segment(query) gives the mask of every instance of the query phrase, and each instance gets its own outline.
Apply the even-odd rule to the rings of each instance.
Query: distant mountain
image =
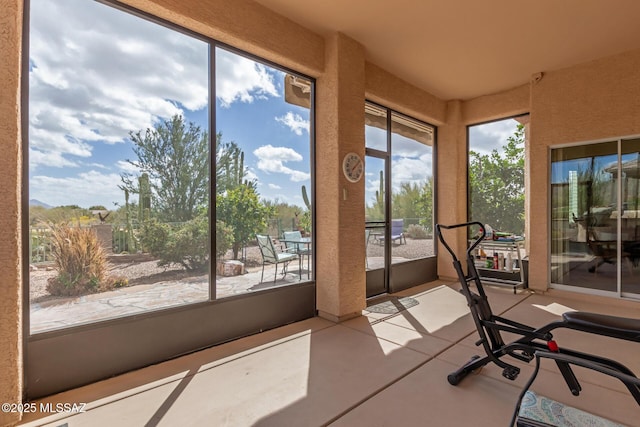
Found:
[[[49,205],[36,199],[30,199],[29,202],[29,206],[40,206],[48,209],[53,207]]]

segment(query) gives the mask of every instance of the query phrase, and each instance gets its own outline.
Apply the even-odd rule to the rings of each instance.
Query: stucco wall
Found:
[[[530,85],[526,84],[509,90],[494,94],[480,97],[463,102],[462,120],[466,126],[468,125],[511,117],[529,112],[530,104]]]
[[[365,65],[365,93],[367,99],[373,101],[402,113],[437,126],[443,124],[446,119],[446,102],[410,84],[372,63],[367,61]]]
[[[531,286],[538,289],[546,289],[549,279],[548,229],[549,147],[553,145],[640,134],[640,49],[558,71],[546,73],[538,83],[531,84],[530,172],[530,261],[529,270]]]
[[[316,162],[316,246],[317,308],[321,316],[336,321],[359,315],[365,307],[365,259],[364,236],[364,178],[357,183],[348,182],[342,172],[342,158],[349,152],[356,152],[364,159],[364,47],[353,40],[341,34],[337,34],[326,41],[326,70],[318,80],[316,114],[317,121]]]
[[[20,198],[21,178],[19,166],[21,162],[20,147],[20,78],[21,58],[20,53],[22,22],[22,0],[0,0],[0,59],[0,126],[0,146],[3,152],[0,161],[0,243],[0,331],[0,403],[17,403],[21,401],[22,393],[21,287],[20,240]],[[0,412],[0,425],[7,425],[19,421],[19,414]]]

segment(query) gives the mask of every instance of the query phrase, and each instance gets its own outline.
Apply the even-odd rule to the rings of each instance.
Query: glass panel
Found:
[[[365,106],[365,147],[385,152],[388,151],[387,144],[387,110],[372,104],[366,103]]]
[[[310,104],[311,82],[285,73],[279,70],[224,49],[215,48],[216,72],[216,250],[217,256],[216,297],[220,298],[313,279],[312,234],[312,221]]]
[[[392,214],[391,227],[391,240],[392,264],[435,255],[433,241],[433,128],[429,126],[393,112],[392,117],[391,162],[391,210]]]
[[[622,140],[622,155],[621,159],[622,171],[621,178],[622,214],[620,215],[622,248],[621,283],[623,293],[640,294],[640,282],[637,277],[637,271],[640,264],[640,139]]]
[[[522,237],[524,231],[524,157],[525,141],[524,126],[514,119],[508,119],[469,127],[469,220],[491,225],[492,229]]]
[[[209,299],[209,128],[209,44],[97,2],[78,0],[31,0],[29,76],[29,167],[31,272],[29,276],[31,333],[39,332]]]
[[[366,253],[366,266],[367,270],[383,269],[385,267],[384,256],[385,258],[384,244],[386,209],[385,210],[386,196],[384,181],[385,171],[385,160],[381,158],[366,156],[365,163],[365,213],[366,227],[365,231]]]
[[[552,211],[551,250],[551,282],[553,283],[607,291],[617,292],[618,235],[617,230],[617,172],[618,166],[617,141],[552,150],[551,177],[551,205]]]

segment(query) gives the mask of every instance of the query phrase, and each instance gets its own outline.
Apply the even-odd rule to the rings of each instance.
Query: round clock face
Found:
[[[351,182],[358,182],[362,176],[364,171],[364,163],[358,154],[354,153],[348,153],[343,160],[343,172],[346,178]]]

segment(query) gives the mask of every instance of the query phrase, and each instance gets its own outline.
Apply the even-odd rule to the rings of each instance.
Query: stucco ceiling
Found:
[[[509,89],[528,82],[534,73],[560,69],[630,50],[640,48],[640,0],[542,0],[526,2],[519,0],[323,0],[315,2],[296,0],[256,0],[261,4],[322,35],[340,31],[364,45],[367,59],[409,82],[445,100],[468,99]]]

